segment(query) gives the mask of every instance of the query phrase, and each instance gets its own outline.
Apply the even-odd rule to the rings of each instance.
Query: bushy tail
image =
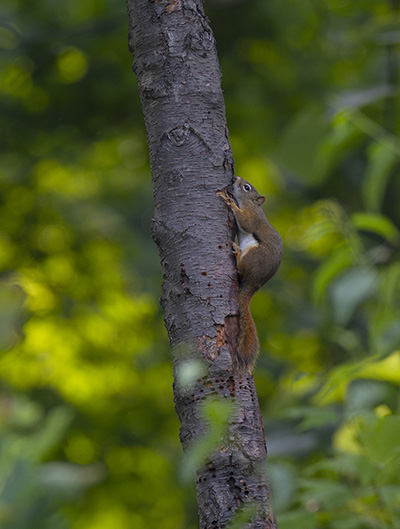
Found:
[[[239,334],[237,348],[237,367],[239,371],[247,371],[251,373],[251,371],[254,366],[259,350],[259,342],[256,328],[251,314],[249,305],[251,297],[254,293],[253,289],[248,288],[244,285],[239,294]]]

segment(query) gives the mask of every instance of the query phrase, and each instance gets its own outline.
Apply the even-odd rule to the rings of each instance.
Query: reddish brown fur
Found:
[[[257,190],[242,178],[236,178],[233,187],[233,198],[226,190],[216,192],[234,213],[238,228],[238,236],[239,246],[234,244],[234,252],[236,256],[238,270],[240,277],[239,302],[239,334],[236,355],[237,370],[252,372],[259,350],[259,342],[255,325],[249,307],[250,300],[254,293],[274,275],[280,264],[282,256],[282,241],[280,236],[268,221],[262,209],[265,198],[258,194]]]
[[[239,334],[237,346],[237,352],[236,361],[238,370],[241,371],[247,369],[250,373],[254,366],[259,350],[259,341],[255,324],[251,314],[249,304],[253,293],[249,290],[241,290],[239,297]]]

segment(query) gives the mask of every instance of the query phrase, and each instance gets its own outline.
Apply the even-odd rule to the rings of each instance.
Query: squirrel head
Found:
[[[233,184],[232,189],[232,193],[240,209],[243,209],[243,206],[252,208],[253,209],[260,207],[264,204],[265,200],[264,196],[259,194],[255,188],[247,181],[240,177],[236,177]]]

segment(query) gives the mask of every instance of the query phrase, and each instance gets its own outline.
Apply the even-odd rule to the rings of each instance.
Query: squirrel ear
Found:
[[[264,196],[261,195],[257,197],[256,201],[259,206],[262,206],[264,204],[265,200],[265,196]]]

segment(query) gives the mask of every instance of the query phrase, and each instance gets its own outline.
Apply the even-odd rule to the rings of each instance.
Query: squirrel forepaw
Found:
[[[234,202],[232,198],[227,192],[226,190],[218,190],[216,193],[218,197],[222,198],[227,205],[231,207],[231,206]]]
[[[235,256],[239,259],[241,255],[241,250],[239,246],[234,242],[232,244],[232,250]]]

